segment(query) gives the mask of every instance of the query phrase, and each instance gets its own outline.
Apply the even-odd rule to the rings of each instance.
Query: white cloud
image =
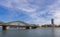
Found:
[[[52,18],[56,19],[55,20],[55,24],[60,24],[60,0],[57,0],[56,3],[53,4],[49,6],[48,7],[47,11],[48,11],[52,14]]]
[[[27,0],[5,0],[5,1],[2,1],[0,2],[0,5],[4,6],[9,8],[20,9],[24,11],[27,11],[27,12],[32,12],[36,10],[36,8],[38,8],[36,5],[32,5],[30,6],[30,3]],[[30,6],[30,7],[29,6]]]
[[[43,8],[41,6],[42,4],[44,8],[45,6],[46,5],[44,0],[7,0],[3,1],[0,1],[0,5],[4,6],[8,8],[10,8],[16,10],[21,10],[26,12],[23,12],[32,18],[32,19],[26,21],[31,22],[33,22],[41,24],[45,23],[49,23],[51,21],[46,19],[55,18],[56,19],[55,22],[58,23],[60,22],[57,20],[60,20],[60,7],[59,3],[60,5],[60,0],[56,1],[55,3],[51,5],[47,5],[45,10],[39,11]],[[45,17],[47,18],[43,18],[42,15],[47,15]],[[15,12],[13,16],[18,15],[17,12],[16,14]],[[49,16],[45,13],[51,14],[51,16]],[[34,1],[34,5],[33,3]],[[32,4],[31,5],[31,3],[32,3]]]

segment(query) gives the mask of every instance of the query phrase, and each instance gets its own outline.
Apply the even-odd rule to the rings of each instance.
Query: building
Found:
[[[54,25],[54,19],[51,19],[51,24]]]

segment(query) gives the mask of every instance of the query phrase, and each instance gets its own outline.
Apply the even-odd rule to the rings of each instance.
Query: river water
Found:
[[[0,37],[60,37],[60,28],[46,28],[34,29],[18,29],[12,28],[8,30],[1,30],[0,28]]]

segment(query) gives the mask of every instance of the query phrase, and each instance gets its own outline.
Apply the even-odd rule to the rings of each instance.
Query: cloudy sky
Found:
[[[50,24],[51,22],[50,23],[51,18],[54,18],[55,24],[60,24],[60,0],[0,0],[0,21],[9,22],[10,21],[19,20],[24,21],[28,23],[35,24],[33,23],[38,24]]]

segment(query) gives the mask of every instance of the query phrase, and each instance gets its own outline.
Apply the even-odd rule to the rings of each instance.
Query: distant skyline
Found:
[[[28,23],[35,24],[50,24],[51,23],[51,19],[54,18],[55,25],[56,24],[60,24],[60,0],[0,0],[0,21],[6,22],[19,20],[24,21]]]

